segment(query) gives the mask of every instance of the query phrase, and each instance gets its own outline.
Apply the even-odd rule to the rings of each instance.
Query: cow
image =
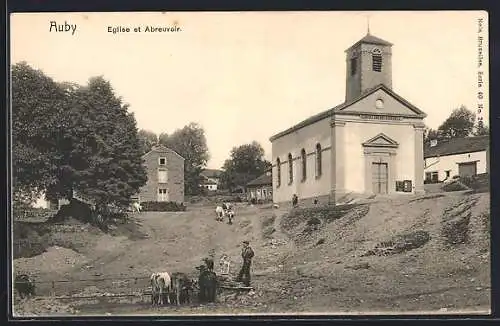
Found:
[[[199,300],[201,303],[210,302],[216,302],[217,278],[215,272],[209,271],[205,265],[202,265],[195,268],[200,271],[198,280],[199,288]]]
[[[132,211],[135,212],[140,213],[142,209],[142,207],[139,202],[133,202],[131,205]]]
[[[233,210],[229,210],[227,213],[228,219],[228,224],[230,224],[230,226],[233,222],[234,216],[234,212]]]
[[[172,274],[171,279],[171,289],[173,296],[173,301],[178,305],[185,303],[191,303],[191,295],[193,288],[193,283],[191,279],[184,273],[177,272]]]
[[[153,273],[150,278],[152,291],[152,305],[164,305],[166,300],[170,305],[171,280],[170,275],[166,272],[161,272],[159,273]]]
[[[15,281],[14,288],[16,289],[22,299],[23,297],[30,296],[35,295],[35,285],[33,280],[26,274],[20,274],[15,277]]]
[[[233,209],[233,205],[230,203],[226,202],[222,204],[222,208],[226,211],[232,210]]]
[[[223,219],[225,215],[225,211],[222,206],[217,206],[215,211],[216,213],[216,221],[223,221]]]
[[[220,259],[219,261],[220,271],[221,274],[225,274],[225,275],[229,274],[230,270],[230,261],[229,257],[225,254],[223,254]]]

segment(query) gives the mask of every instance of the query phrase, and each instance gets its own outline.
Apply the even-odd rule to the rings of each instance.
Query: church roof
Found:
[[[484,136],[468,137],[445,140],[438,141],[437,145],[432,147],[428,145],[424,147],[424,158],[436,157],[441,156],[461,154],[474,152],[485,151],[489,145],[489,134]]]
[[[382,89],[398,101],[409,108],[415,113],[417,117],[424,118],[426,117],[426,114],[415,106],[396,93],[391,89],[383,84],[379,84],[379,85],[367,90],[355,98],[350,101],[345,102],[333,108],[324,111],[318,114],[314,115],[303,121],[286,130],[274,135],[270,139],[271,142],[281,137],[307,126],[328,117],[331,117],[335,115],[350,114],[361,114],[361,112],[352,112],[348,110],[349,106],[350,106],[366,97],[380,89]],[[392,115],[390,114],[383,114],[386,115]]]
[[[362,43],[372,44],[388,46],[392,46],[393,44],[389,42],[375,36],[374,36],[369,33],[367,33],[363,38],[358,41],[346,50],[347,51],[352,48]]]

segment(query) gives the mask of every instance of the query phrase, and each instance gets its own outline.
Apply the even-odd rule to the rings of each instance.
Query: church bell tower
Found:
[[[372,35],[368,32],[364,37],[346,50],[346,94],[345,101],[348,102],[356,98],[366,91],[380,84],[384,84],[387,88],[392,88],[392,67],[391,63],[392,45],[393,44]]]

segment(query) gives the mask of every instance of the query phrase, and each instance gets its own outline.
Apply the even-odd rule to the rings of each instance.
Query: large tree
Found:
[[[447,119],[439,126],[438,130],[445,139],[467,137],[472,135],[473,133],[476,118],[474,113],[462,105],[460,108],[455,109]]]
[[[198,123],[191,123],[188,125],[175,131],[169,136],[165,134],[161,134],[159,138],[161,144],[175,151],[185,159],[185,181],[185,193],[188,195],[195,195],[200,193],[201,189],[200,185],[201,181],[201,173],[204,169],[209,158],[209,153],[204,130]]]
[[[22,62],[12,66],[12,164],[14,202],[32,202],[48,187],[55,182],[55,172],[57,168],[59,153],[59,145],[58,141],[67,128],[68,119],[67,114],[66,86],[57,83],[41,71],[37,70]]]
[[[93,199],[97,204],[112,203],[122,206],[129,204],[131,194],[135,194],[146,181],[146,173],[142,163],[142,152],[135,119],[121,99],[116,97],[110,83],[101,77],[95,77],[90,79],[87,86],[72,90],[67,92],[69,100],[69,113],[71,117],[67,131],[60,141],[60,155],[57,175],[57,182],[49,188],[48,196],[53,197],[63,196],[71,200],[74,190]]]
[[[224,187],[232,190],[238,186],[244,186],[251,180],[256,178],[271,168],[271,163],[264,159],[264,150],[258,142],[254,141],[251,143],[242,145],[235,147],[231,150],[230,158],[226,160],[223,167],[223,171],[221,175],[221,181]]]
[[[154,132],[147,130],[142,129],[138,131],[139,142],[140,140],[141,152],[144,154],[150,151],[153,146],[158,143],[158,137]]]

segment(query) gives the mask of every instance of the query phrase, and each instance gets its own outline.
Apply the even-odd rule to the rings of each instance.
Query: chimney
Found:
[[[430,140],[430,147],[434,147],[437,146],[437,139],[434,139]]]

